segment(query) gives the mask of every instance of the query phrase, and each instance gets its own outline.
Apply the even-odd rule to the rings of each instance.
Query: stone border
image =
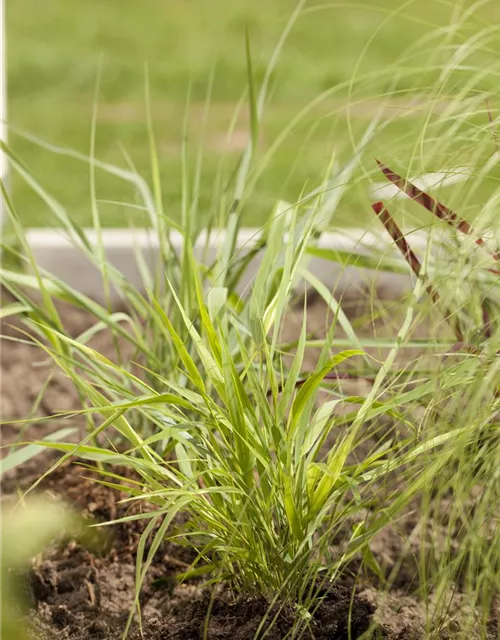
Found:
[[[7,117],[7,90],[6,85],[7,81],[6,77],[7,73],[6,52],[6,36],[5,15],[4,0],[0,0],[0,141],[7,142],[7,127],[6,123]],[[7,159],[4,153],[0,149],[0,177],[5,180],[7,176]],[[3,203],[0,199],[0,225],[2,224],[3,218]]]
[[[99,301],[104,299],[102,278],[97,268],[67,236],[63,230],[41,228],[27,230],[27,239],[39,266],[75,289]],[[410,274],[394,274],[350,266],[346,268],[322,258],[312,257],[309,266],[310,271],[331,290],[335,290],[337,295],[355,293],[364,287],[376,285],[380,297],[396,297],[411,289],[413,280]],[[142,278],[135,258],[139,249],[146,263],[152,268],[158,256],[158,238],[148,229],[107,229],[102,230],[102,242],[109,260],[136,288],[141,288]],[[405,267],[405,262],[390,243],[390,238],[383,233],[376,235],[361,229],[348,229],[322,235],[318,247],[343,251],[361,251],[368,254],[375,249],[380,256],[380,251],[387,251]],[[213,232],[208,239],[205,233],[201,235],[195,248],[196,256],[210,264],[215,257],[218,247],[225,242],[225,230]],[[259,237],[259,229],[245,228],[239,232],[236,250],[240,252],[248,251]],[[257,271],[261,256],[257,255],[252,261],[245,277],[240,284],[239,292],[244,293]],[[427,234],[419,232],[411,234],[412,246],[418,249],[426,248]],[[176,251],[182,249],[182,235],[172,231],[171,238]],[[95,230],[86,230],[91,243],[97,242]],[[119,291],[112,291],[113,302],[120,299]]]

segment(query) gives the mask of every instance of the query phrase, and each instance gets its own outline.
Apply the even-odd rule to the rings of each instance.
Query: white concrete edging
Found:
[[[27,239],[39,266],[75,289],[99,301],[103,300],[102,276],[81,250],[69,239],[63,230],[53,229],[30,229],[27,233]],[[376,285],[380,297],[397,297],[412,287],[412,275],[394,274],[359,268],[352,266],[344,268],[326,259],[312,257],[308,265],[309,270],[337,295],[355,293],[364,287]],[[109,262],[123,274],[130,283],[140,289],[142,284],[141,274],[136,261],[136,254],[139,249],[147,265],[151,268],[156,264],[159,248],[158,238],[148,229],[108,229],[101,231],[102,242]],[[378,256],[382,250],[406,264],[384,232],[377,235],[358,229],[348,229],[337,232],[323,234],[317,245],[321,248],[368,253],[376,249]],[[202,233],[195,248],[197,258],[209,264],[214,260],[218,247],[225,242],[225,230],[214,231],[208,238]],[[259,237],[259,229],[245,228],[238,233],[237,253],[248,251]],[[243,294],[255,276],[262,254],[253,259],[239,286],[239,292]],[[411,233],[411,245],[420,250],[425,248],[428,238],[427,233]],[[182,248],[182,235],[177,232],[171,232],[171,240],[177,251]],[[96,243],[96,231],[86,230],[88,237],[92,243]],[[113,291],[112,298],[116,301],[121,297],[119,291]]]
[[[7,115],[7,81],[6,76],[7,72],[6,57],[6,37],[5,14],[4,1],[0,0],[0,139],[3,143],[7,141],[7,127],[6,123]],[[7,159],[5,154],[0,149],[0,176],[4,181],[7,176]],[[2,224],[4,217],[4,207],[3,198],[0,198],[0,233]]]

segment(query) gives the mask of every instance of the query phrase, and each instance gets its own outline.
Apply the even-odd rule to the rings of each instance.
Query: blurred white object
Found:
[[[440,172],[423,174],[421,177],[409,178],[410,182],[420,189],[424,191],[430,190],[437,187],[444,187],[466,181],[470,176],[470,170],[466,167],[459,167]],[[378,200],[400,199],[408,197],[404,192],[395,185],[386,181],[373,184],[368,195]]]
[[[7,129],[6,125],[7,111],[7,103],[6,80],[7,71],[6,64],[6,36],[5,15],[4,0],[0,0],[0,90],[0,140],[5,142],[7,138]],[[0,149],[0,179],[5,180],[7,176],[7,159],[4,153]],[[3,210],[4,204],[0,198],[0,228],[4,220]]]
[[[68,237],[61,229],[28,229],[26,236],[39,268],[47,271],[73,288],[99,301],[104,300],[103,278],[98,269]],[[337,295],[357,292],[367,286],[376,285],[383,297],[395,297],[413,288],[413,279],[408,268],[408,274],[398,274],[361,268],[353,265],[343,268],[338,264],[319,257],[312,257],[308,266],[311,273]],[[129,283],[141,289],[142,277],[136,259],[136,252],[140,251],[146,264],[152,270],[159,257],[158,237],[149,229],[101,229],[102,242],[108,261],[123,274]],[[403,266],[407,266],[403,258],[385,236],[383,229],[377,234],[354,228],[322,235],[318,247],[323,249],[370,254],[373,250],[378,254],[384,253],[398,258]],[[218,247],[226,241],[225,230],[217,230],[208,236],[201,234],[195,247],[195,256],[209,264],[216,258]],[[260,229],[244,228],[239,231],[236,246],[236,253],[242,255],[249,251],[259,238]],[[238,292],[243,295],[252,283],[262,258],[262,253],[258,253],[251,262],[238,286]],[[423,231],[411,234],[412,247],[422,251],[427,245],[428,237]],[[181,251],[183,242],[181,234],[172,231],[171,242],[176,251]],[[90,244],[97,245],[97,236],[95,230],[85,229]],[[111,298],[115,302],[121,298],[121,293],[112,287]]]

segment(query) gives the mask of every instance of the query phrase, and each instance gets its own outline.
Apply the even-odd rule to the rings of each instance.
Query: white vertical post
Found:
[[[6,78],[7,74],[6,57],[6,33],[4,0],[0,0],[0,140],[5,142],[7,138],[7,128],[6,124],[7,114],[7,82]],[[5,154],[0,149],[0,176],[3,181],[7,176],[7,159]],[[0,230],[4,219],[3,210],[4,204],[0,198]]]

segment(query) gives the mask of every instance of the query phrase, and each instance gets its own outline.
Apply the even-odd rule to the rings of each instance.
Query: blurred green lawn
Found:
[[[247,85],[244,36],[246,25],[250,34],[256,79],[261,79],[267,63],[295,5],[294,0],[70,0],[7,0],[9,122],[53,143],[89,154],[92,113],[96,80],[100,71],[96,148],[97,158],[126,166],[128,155],[140,174],[150,177],[145,104],[145,64],[148,69],[155,134],[160,157],[165,207],[169,215],[178,217],[181,203],[181,157],[184,113],[188,113],[190,166],[194,166],[202,132],[203,111],[212,72],[211,110],[204,142],[200,203],[207,211],[222,161],[227,173],[235,166],[246,140],[248,122],[243,113],[230,140],[225,135],[237,104]],[[380,0],[363,4],[349,1],[338,3],[309,2],[288,39],[272,82],[272,93],[263,124],[259,153],[263,157],[283,128],[302,107],[324,91],[366,73],[384,76],[384,72],[407,48],[439,26],[447,25],[458,9],[472,6],[472,2]],[[263,221],[277,198],[291,199],[319,185],[334,148],[341,160],[352,152],[352,134],[358,140],[380,100],[373,92],[375,84],[359,82],[351,98],[346,87],[320,105],[284,139],[256,184],[255,192],[245,211],[246,222],[254,226]],[[80,223],[90,222],[89,173],[87,165],[48,152],[11,133],[10,144],[46,189],[59,199]],[[405,154],[399,153],[404,136],[411,148],[412,126],[416,132],[424,116],[417,112],[385,130],[374,143],[373,152],[403,162]],[[27,186],[14,176],[13,188],[16,205],[24,222],[35,227],[54,224],[49,212]],[[135,202],[129,187],[116,179],[99,173],[97,184],[99,200]],[[105,203],[99,207],[106,226],[126,226],[131,218],[140,225],[140,216],[121,205]],[[463,37],[470,36],[500,16],[500,3],[494,1],[463,25]],[[370,208],[360,193],[336,221],[339,226],[361,224]],[[361,99],[364,95],[373,99],[352,109],[351,131],[342,113],[345,103]],[[422,55],[432,55],[432,43],[422,44]],[[373,35],[373,40],[360,60],[361,53]]]

